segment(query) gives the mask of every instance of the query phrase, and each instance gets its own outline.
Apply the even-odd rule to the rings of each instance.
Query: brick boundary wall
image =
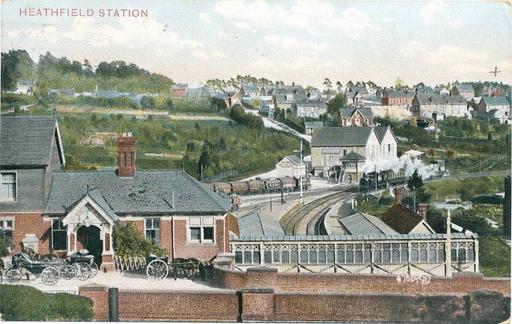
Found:
[[[94,285],[87,285],[79,287],[79,295],[82,296],[87,297],[93,301],[93,319],[97,321],[109,321],[109,299],[108,288],[106,287]]]
[[[498,323],[508,318],[510,314],[510,299],[499,293],[486,291],[477,291],[466,294],[406,294],[390,293],[300,292],[277,292],[270,288],[247,288],[236,291],[232,290],[216,291],[137,291],[133,290],[119,291],[119,320],[124,321],[220,321],[224,322],[247,321],[315,321],[346,322],[361,321],[384,322],[415,322],[426,323],[467,322]],[[80,294],[93,300],[94,320],[107,321],[109,312],[108,293],[106,287],[102,290],[89,287],[81,287]]]
[[[431,277],[430,283],[423,285],[417,282],[404,282],[406,278],[402,275],[400,283],[397,279],[397,275],[367,274],[334,274],[312,273],[278,273],[277,270],[265,267],[249,268],[246,273],[214,267],[208,276],[212,283],[221,288],[232,289],[263,287],[271,287],[278,291],[333,291],[356,292],[372,292],[418,294],[443,293],[468,293],[474,290],[484,289],[501,293],[505,296],[510,296],[510,278],[484,278],[482,274],[466,273],[454,274],[453,278],[437,277]]]
[[[119,319],[122,321],[136,321],[147,320],[151,321],[160,320],[185,320],[202,321],[206,320],[213,321],[237,321],[239,314],[238,303],[238,297],[236,291],[140,291],[119,290]]]

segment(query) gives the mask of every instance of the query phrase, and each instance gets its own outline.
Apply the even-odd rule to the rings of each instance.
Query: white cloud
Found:
[[[410,41],[406,46],[399,49],[400,54],[406,58],[410,59],[414,59],[418,57],[425,52],[426,48],[424,44],[422,42],[418,41]]]
[[[248,2],[250,1],[238,0],[236,1],[224,0],[215,4],[214,10],[220,15],[234,21],[234,25],[240,28],[265,29],[268,25],[274,30],[282,27],[297,28],[314,35],[319,35],[334,31],[339,35],[355,39],[361,38],[371,32],[378,29],[373,23],[369,15],[363,11],[353,8],[347,8],[340,13],[333,4],[327,2],[311,1],[298,1],[296,5],[290,6],[282,6],[275,4],[279,2],[272,3],[259,0]]]
[[[56,27],[51,25],[44,25],[40,28],[29,29],[23,30],[19,30],[13,31],[8,33],[8,37],[16,39],[19,38],[35,38],[44,39],[52,43],[58,42],[59,34]]]
[[[447,4],[442,0],[435,0],[428,3],[421,8],[419,14],[423,21],[427,25],[431,25],[438,24],[447,25],[455,28],[459,28],[464,25],[464,21],[459,18],[454,18],[450,12],[449,12]]]
[[[305,50],[309,50],[313,51],[322,50],[327,48],[328,44],[324,42],[320,43],[316,43],[311,41],[310,39],[306,40],[302,40],[295,38],[282,35],[274,34],[271,34],[264,36],[264,40],[272,45],[279,46],[286,49]]]
[[[437,1],[431,1],[429,2],[420,9],[420,13],[419,14],[423,19],[426,24],[431,24],[437,16],[441,15],[446,9],[446,5],[443,1],[439,0],[435,0]]]
[[[200,13],[199,16],[199,18],[203,23],[208,24],[211,22],[208,14],[206,13]]]
[[[215,50],[214,52],[213,50],[212,57],[222,59],[222,58],[226,58],[227,56],[227,54],[222,51],[218,50]]]
[[[207,59],[211,56],[205,51],[201,50],[192,50],[191,52],[193,57],[199,59]]]
[[[480,75],[487,67],[492,65],[491,59],[488,53],[477,50],[471,50],[458,46],[448,45],[444,45],[431,49],[421,42],[415,40],[408,43],[407,46],[400,50],[400,54],[411,61],[417,66],[432,71],[441,71],[445,74],[453,75],[459,78],[475,78]]]

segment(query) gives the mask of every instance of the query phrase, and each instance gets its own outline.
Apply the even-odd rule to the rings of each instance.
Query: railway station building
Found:
[[[336,178],[337,182],[348,183],[357,183],[363,175],[363,167],[365,163],[397,158],[397,141],[390,127],[386,126],[378,127],[330,127],[318,129],[313,132],[311,144],[311,165],[314,176],[324,177],[332,177]]]
[[[11,252],[20,252],[23,247],[32,249],[39,254],[55,253],[63,255],[86,248],[104,268],[112,268],[114,255],[112,234],[114,223],[132,223],[143,235],[165,249],[171,259],[192,257],[205,261],[212,259],[219,253],[228,251],[228,224],[226,218],[231,205],[228,200],[182,171],[136,171],[135,138],[127,132],[117,138],[117,152],[118,158],[116,171],[64,171],[65,158],[57,120],[53,117],[19,117],[2,117],[0,139],[0,172],[2,181],[0,191],[0,219],[4,233],[10,242]]]

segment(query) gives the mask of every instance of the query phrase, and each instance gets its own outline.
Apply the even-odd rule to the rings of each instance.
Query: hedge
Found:
[[[92,309],[92,301],[86,297],[62,293],[53,294],[45,293],[35,288],[21,285],[0,285],[0,313],[3,320],[12,321],[42,321],[65,320],[71,320],[75,321],[82,320],[92,320],[93,316]]]

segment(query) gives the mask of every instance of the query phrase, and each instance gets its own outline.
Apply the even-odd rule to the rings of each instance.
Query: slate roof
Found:
[[[327,103],[325,101],[319,100],[300,100],[296,101],[296,106],[299,107],[299,106],[304,107],[311,107],[311,106],[323,108],[321,107],[327,107]]]
[[[350,97],[353,98],[353,97],[356,93],[361,94],[368,94],[367,88],[363,86],[359,86],[355,85],[351,87],[349,91]]]
[[[413,98],[415,95],[415,91],[409,91],[397,90],[389,89],[391,90],[387,90],[387,97],[390,98],[402,98],[404,97],[409,98]]]
[[[403,205],[399,204],[391,207],[382,215],[381,220],[399,233],[406,234],[416,227],[423,219],[422,217]]]
[[[107,215],[109,215],[114,222],[119,218],[112,209],[103,196],[98,190],[89,191],[86,195],[90,197],[94,202],[100,206]]]
[[[301,163],[301,161],[299,157],[295,155],[289,155],[285,157],[287,158],[296,165],[300,165]]]
[[[507,97],[503,96],[498,96],[494,97],[490,96],[485,96],[481,98],[487,107],[488,106],[508,105],[510,105],[509,99]]]
[[[57,119],[53,116],[2,116],[0,126],[0,166],[44,166],[49,165],[52,145],[57,125]]]
[[[173,214],[213,214],[224,213],[230,209],[230,202],[224,197],[214,192],[205,185],[194,179],[183,171],[140,171],[135,173],[134,177],[118,177],[114,171],[98,171],[94,172],[54,172],[52,185],[49,195],[46,214],[64,214],[67,208],[87,193],[87,188],[98,192],[115,214],[119,216],[126,214],[160,214],[164,213]],[[172,194],[174,190],[174,207]]]
[[[325,128],[321,128],[314,130],[311,143],[311,146],[316,147],[332,147],[355,146],[365,146],[373,130],[371,127],[327,127]]]
[[[474,91],[473,87],[469,84],[458,84],[454,86],[458,91],[462,91],[466,92],[469,91],[474,92]]]
[[[398,232],[394,230],[383,222],[377,217],[360,212],[356,212],[356,213],[340,218],[339,221],[344,228],[352,235],[361,234],[398,234]]]
[[[305,128],[322,128],[324,127],[324,123],[322,121],[318,121],[316,122],[305,122],[304,125],[305,123]]]
[[[373,113],[371,109],[372,108],[368,108],[362,107],[364,108],[359,108],[351,109],[341,108],[340,111],[340,116],[342,117],[349,118],[357,111],[358,111],[366,118],[371,118],[373,117]]]
[[[378,138],[381,143],[385,135],[389,128],[389,130],[391,130],[389,126],[375,126],[374,129]]]
[[[255,210],[251,212],[238,218],[238,224],[240,231],[240,237],[252,236],[257,235],[265,235],[265,234],[260,216],[258,212]]]
[[[421,105],[429,105],[433,104],[438,105],[454,105],[465,104],[466,102],[465,98],[460,95],[454,95],[448,96],[450,95],[430,94],[426,94],[416,93],[416,97],[418,101]]]
[[[359,161],[360,160],[365,160],[367,159],[363,156],[355,152],[351,151],[351,152],[347,154],[347,155],[342,158],[342,160],[355,160]]]

